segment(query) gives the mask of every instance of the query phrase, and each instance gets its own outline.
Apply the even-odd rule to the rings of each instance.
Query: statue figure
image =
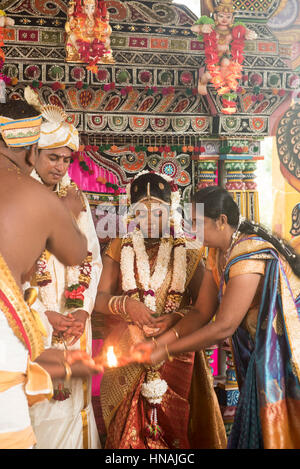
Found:
[[[104,0],[72,0],[69,5],[68,12],[68,19],[65,28],[67,34],[66,53],[66,60],[69,62],[75,62],[88,63],[87,69],[97,72],[97,64],[101,63],[105,64],[114,62],[110,45],[110,37],[112,30],[109,21],[109,15]]]
[[[5,12],[6,11],[0,10],[0,27],[13,26],[15,22],[13,18],[8,17]]]
[[[200,35],[198,39],[205,42],[206,70],[200,70],[198,85],[198,93],[201,95],[207,95],[207,84],[211,81],[217,90],[218,94],[223,96],[223,104],[225,104],[222,112],[230,114],[236,111],[236,106],[232,94],[235,92],[238,85],[238,79],[241,78],[242,63],[244,59],[243,54],[244,40],[251,40],[256,39],[257,35],[255,32],[247,28],[241,23],[234,23],[233,7],[232,0],[221,0],[215,3],[213,10],[213,18],[203,16],[191,27],[192,31]]]

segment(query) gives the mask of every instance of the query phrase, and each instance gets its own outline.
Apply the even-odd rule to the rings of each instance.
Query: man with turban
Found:
[[[64,200],[68,193],[77,192],[81,196],[82,210],[77,218],[78,227],[86,236],[88,243],[88,254],[81,265],[66,267],[53,255],[45,250],[38,263],[38,268],[30,284],[38,286],[38,300],[34,306],[42,317],[46,316],[50,324],[46,346],[60,349],[81,350],[91,355],[92,349],[91,316],[93,309],[102,267],[99,244],[88,201],[68,175],[68,171],[73,151],[78,151],[79,143],[78,132],[74,126],[66,122],[67,115],[60,108],[53,106],[45,106],[41,109],[44,120],[41,126],[41,133],[38,145],[39,150],[36,164],[31,176],[44,185],[59,198]],[[37,440],[37,449],[92,449],[101,447],[92,407],[91,396],[91,379],[73,380],[67,385],[62,381],[54,382],[54,395],[50,401],[42,402],[31,409],[31,417]]]
[[[36,260],[46,247],[54,255],[64,264],[71,265],[81,263],[87,253],[87,245],[85,237],[76,226],[68,209],[52,194],[28,176],[35,162],[42,118],[40,113],[23,101],[15,101],[0,104],[0,217],[1,221],[0,240],[1,251],[0,258],[0,449],[24,449],[33,447],[36,441],[30,420],[28,405],[51,396],[53,390],[50,377],[61,378],[73,376],[89,376],[93,369],[81,362],[74,363],[70,358],[76,356],[87,357],[80,352],[63,352],[56,350],[44,350],[43,338],[44,328],[38,316],[32,309],[25,303],[21,288]]]

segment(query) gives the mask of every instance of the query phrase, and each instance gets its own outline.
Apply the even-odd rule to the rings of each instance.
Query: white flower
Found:
[[[121,257],[120,264],[122,275],[122,288],[125,292],[136,289],[137,287],[135,279],[134,270],[134,252],[132,246],[124,246],[121,251]]]
[[[141,394],[147,399],[150,404],[160,404],[162,401],[162,399],[168,388],[167,382],[158,378],[153,380],[146,383],[143,383],[141,389]]]

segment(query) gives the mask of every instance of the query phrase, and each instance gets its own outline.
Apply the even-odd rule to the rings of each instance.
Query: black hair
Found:
[[[274,246],[277,251],[286,259],[295,274],[300,278],[300,257],[289,243],[283,239],[272,233],[266,228],[249,220],[245,219],[239,224],[239,208],[228,191],[218,186],[209,186],[194,193],[192,197],[192,202],[204,204],[204,216],[216,220],[223,214],[227,216],[228,223],[235,229],[238,229],[242,234],[253,235],[260,237]]]
[[[0,103],[0,115],[12,119],[18,119],[34,117],[40,115],[40,113],[34,107],[30,105],[26,102],[22,100],[11,100],[5,103]]]
[[[150,183],[150,196],[155,197],[167,203],[171,203],[171,187],[169,183],[161,176],[157,174],[153,173],[147,173],[142,175],[132,182],[130,190],[131,203],[136,203],[143,198],[147,197],[148,183]]]

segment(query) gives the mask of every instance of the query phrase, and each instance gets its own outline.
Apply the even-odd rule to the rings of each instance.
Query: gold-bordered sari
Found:
[[[102,379],[100,396],[103,416],[107,431],[106,448],[163,449],[178,448],[182,449],[195,448],[226,448],[226,434],[218,403],[213,387],[213,381],[211,373],[207,364],[204,352],[198,354],[190,353],[182,354],[170,362],[165,362],[159,370],[161,376],[168,384],[168,389],[158,409],[158,421],[163,430],[163,435],[156,442],[144,435],[144,429],[149,420],[149,407],[141,394],[141,387],[144,382],[147,370],[142,364],[133,364],[120,368],[106,370]],[[136,326],[116,321],[110,325],[114,335],[109,335],[109,340],[118,346],[118,352],[126,354],[132,344],[145,339],[141,330]],[[187,250],[187,266],[186,289],[179,308],[183,309],[190,304],[188,286],[202,257],[202,252],[191,250]],[[162,285],[156,294],[157,313],[162,314],[172,276],[171,267],[174,258],[171,256],[168,273]],[[114,240],[107,249],[106,254],[116,261],[120,263],[121,240]],[[152,275],[159,246],[147,250],[150,263],[150,270]]]
[[[222,278],[218,272],[217,263],[217,250],[211,250],[208,257],[208,266],[212,271],[215,279],[220,288],[220,300],[226,289],[226,284],[232,276],[248,273],[258,273],[262,275],[261,282],[252,304],[243,321],[232,337],[232,346],[240,392],[240,396],[228,447],[232,449],[238,448],[291,449],[300,448],[300,426],[299,422],[300,406],[300,280],[293,272],[289,264],[276,250],[273,245],[254,235],[241,235],[232,250]]]

